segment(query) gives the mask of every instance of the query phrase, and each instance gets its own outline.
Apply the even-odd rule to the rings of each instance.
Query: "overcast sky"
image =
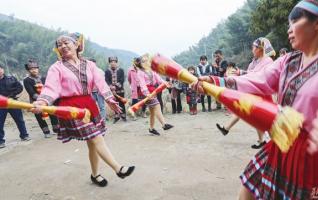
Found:
[[[81,32],[87,37],[103,46],[111,48],[130,50],[139,54],[147,52],[152,53],[159,52],[168,56],[173,56],[185,50],[190,46],[196,43],[223,19],[225,19],[243,5],[246,0],[88,0],[49,0],[0,0],[0,13],[9,15],[13,13],[15,17],[54,29],[61,28],[64,30],[72,32]]]

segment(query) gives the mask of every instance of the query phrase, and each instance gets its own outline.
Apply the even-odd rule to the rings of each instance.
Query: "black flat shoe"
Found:
[[[95,177],[94,178],[91,174],[91,181],[95,184],[101,187],[103,187],[107,186],[108,182],[105,178],[100,175],[98,175]],[[100,177],[104,180],[101,181],[98,181],[97,178]]]
[[[224,136],[228,134],[229,131],[224,128],[224,126],[222,126],[217,123],[216,124],[217,128],[221,131]]]
[[[119,116],[118,118],[114,118],[113,124],[117,123],[120,119]]]
[[[133,172],[135,168],[135,166],[130,166],[124,174],[122,171],[124,168],[124,167],[123,165],[120,169],[120,170],[117,174],[117,176],[123,179],[128,176],[130,176]]]
[[[260,143],[258,141],[258,144],[254,144],[250,147],[254,149],[259,149],[263,147],[266,143],[266,141],[264,141]]]
[[[174,125],[166,124],[162,127],[164,131],[165,130],[169,130],[170,129],[174,127],[172,126]]]
[[[124,116],[123,118],[121,118],[125,123],[127,120]]]
[[[160,134],[157,130],[153,129],[149,129],[149,133],[153,133],[152,134],[160,136]]]

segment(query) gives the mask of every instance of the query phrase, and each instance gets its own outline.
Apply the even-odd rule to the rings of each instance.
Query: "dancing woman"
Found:
[[[272,56],[275,56],[275,52],[269,40],[266,38],[261,37],[261,38],[256,39],[253,43],[252,47],[252,51],[254,58],[250,64],[249,65],[247,71],[239,70],[237,70],[237,75],[243,75],[251,72],[255,72],[259,71],[269,65],[273,63]],[[223,126],[217,123],[216,125],[219,130],[224,134],[222,135],[227,135],[230,130],[239,120],[238,116],[233,115],[230,121],[227,125]],[[263,137],[264,133],[258,130],[257,129],[258,139],[257,144],[254,144],[250,147],[254,149],[259,149],[264,146],[266,142]],[[261,95],[261,96],[269,101],[272,101],[272,96],[270,95]]]
[[[276,145],[272,142],[267,143],[261,151],[255,155],[240,177],[243,185],[239,195],[240,199],[291,199],[295,200],[308,199],[318,199],[318,120],[317,116],[318,104],[318,91],[316,87],[318,83],[318,0],[302,0],[294,7],[289,16],[289,22],[288,37],[292,47],[295,51],[287,54],[262,70],[257,72],[252,72],[244,76],[233,77],[225,78],[225,83],[227,87],[254,94],[267,95],[278,93],[278,102],[283,106],[290,106],[299,112],[303,114],[305,119],[300,134],[287,153],[282,153]],[[199,79],[212,82],[212,78],[206,76]],[[202,82],[198,82],[198,89],[202,92]]]
[[[69,35],[63,35],[57,38],[56,43],[56,47],[61,59],[55,63],[49,68],[46,81],[43,89],[40,95],[34,103],[37,108],[32,111],[38,114],[41,110],[38,106],[47,105],[51,105],[54,101],[58,100],[57,106],[71,106],[88,109],[91,113],[91,121],[86,124],[80,120],[69,120],[59,119],[60,127],[58,135],[58,139],[65,143],[73,139],[82,140],[86,141],[89,152],[89,158],[91,166],[91,178],[92,182],[99,186],[103,187],[107,185],[107,180],[99,174],[99,169],[100,159],[110,166],[120,178],[124,178],[130,175],[134,170],[135,166],[125,167],[119,164],[115,159],[107,146],[103,137],[105,133],[106,129],[104,121],[101,117],[96,104],[91,95],[93,89],[95,86],[113,111],[120,112],[120,109],[103,77],[99,72],[97,66],[92,62],[81,57],[79,53],[83,51],[83,46],[80,42],[78,34],[71,34]]]
[[[159,85],[164,82],[160,76],[157,73],[147,69],[144,67],[143,63],[146,63],[148,58],[146,57],[140,57],[142,58],[138,59],[136,63],[135,63],[138,68],[137,75],[139,82],[140,88],[140,92],[145,96],[149,95],[154,89],[155,91],[155,85]],[[160,134],[155,128],[154,130],[155,121],[155,117],[158,119],[162,126],[163,130],[168,130],[172,128],[173,128],[173,126],[165,122],[165,120],[161,111],[160,105],[158,99],[155,97],[148,101],[146,104],[149,108],[150,114],[150,122],[149,133],[151,133],[155,135],[160,135]]]

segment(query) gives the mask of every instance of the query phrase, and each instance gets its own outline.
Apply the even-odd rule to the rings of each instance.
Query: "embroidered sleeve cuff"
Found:
[[[220,87],[225,87],[225,82],[224,78],[219,77],[215,76],[209,76],[212,82],[212,84],[213,84]]]
[[[104,97],[105,101],[111,98],[113,98],[113,95],[111,91],[109,91],[105,93],[102,95]]]
[[[41,100],[46,102],[48,105],[52,105],[54,102],[54,98],[51,97],[47,95],[39,95],[37,99],[37,100]]]
[[[236,81],[233,77],[229,77],[225,79],[224,80],[225,87],[230,89],[237,90],[237,85]]]

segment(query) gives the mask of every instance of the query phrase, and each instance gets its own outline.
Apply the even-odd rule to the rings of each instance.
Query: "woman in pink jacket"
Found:
[[[273,63],[272,56],[275,56],[275,51],[272,46],[269,40],[266,38],[261,37],[261,38],[256,39],[253,43],[252,47],[252,51],[254,59],[252,61],[249,65],[247,71],[241,70],[237,70],[235,75],[243,75],[248,73],[260,71],[261,70],[267,66]],[[233,115],[230,121],[227,125],[223,126],[217,123],[216,125],[218,129],[222,132],[223,135],[227,135],[230,130],[239,120],[238,116]],[[254,149],[259,149],[264,146],[266,143],[263,136],[265,134],[257,129],[258,139],[257,144],[254,144],[250,147]],[[272,101],[272,96],[270,95],[263,96],[264,95],[261,96],[269,101]]]
[[[259,71],[249,73],[245,76],[241,76],[224,78],[226,87],[249,93],[264,95],[269,95],[277,93],[278,99],[278,103],[283,106],[290,106],[304,115],[304,121],[300,133],[288,152],[283,153],[276,144],[271,141],[264,146],[255,156],[250,162],[240,177],[243,185],[240,194],[240,199],[288,199],[292,200],[313,199],[318,199],[318,119],[317,115],[318,107],[318,6],[318,0],[302,0],[294,7],[289,16],[289,22],[288,37],[293,51],[278,59],[273,63]],[[212,82],[211,77],[204,77],[199,79]],[[198,82],[199,90],[203,91],[201,86],[202,82]]]
[[[129,85],[130,85],[131,93],[131,97],[132,101],[131,104],[132,106],[137,103],[139,102],[139,98],[138,91],[140,91],[140,86],[138,77],[137,73],[138,69],[136,65],[136,62],[141,58],[134,58],[133,62],[133,66],[132,66],[128,69],[128,73],[127,77]],[[145,112],[146,110],[146,106],[145,104],[142,108],[142,117],[146,118],[147,117]]]
[[[159,85],[164,82],[160,76],[156,73],[150,70],[144,68],[142,64],[143,63],[147,62],[147,57],[141,57],[136,63],[137,68],[138,66],[137,75],[138,79],[140,88],[140,92],[139,90],[140,96],[145,96],[149,95],[155,88],[155,85]],[[162,126],[163,130],[168,130],[172,128],[173,126],[165,122],[165,120],[161,111],[160,105],[158,100],[157,97],[155,97],[151,99],[145,104],[149,107],[150,113],[150,125],[149,132],[155,135],[160,135],[160,134],[155,128],[154,130],[155,121],[155,117],[158,119]]]
[[[46,81],[40,95],[33,104],[37,107],[32,111],[36,113],[42,112],[39,106],[46,105],[51,105],[55,102],[60,106],[70,106],[88,109],[91,113],[91,122],[85,123],[81,120],[69,120],[59,119],[60,128],[58,134],[58,139],[65,143],[73,139],[86,141],[89,152],[89,158],[91,166],[91,178],[92,182],[99,186],[104,187],[107,185],[107,180],[99,174],[99,164],[101,159],[111,167],[120,178],[124,178],[130,175],[134,170],[135,166],[127,167],[121,166],[115,159],[107,146],[103,137],[106,131],[106,127],[95,102],[91,95],[94,88],[97,88],[100,95],[102,95],[112,110],[116,112],[121,112],[120,109],[103,77],[94,62],[82,58],[79,53],[83,50],[83,46],[80,42],[78,34],[61,35],[56,41],[56,46],[57,50],[60,55],[60,60],[56,62],[49,68]]]

